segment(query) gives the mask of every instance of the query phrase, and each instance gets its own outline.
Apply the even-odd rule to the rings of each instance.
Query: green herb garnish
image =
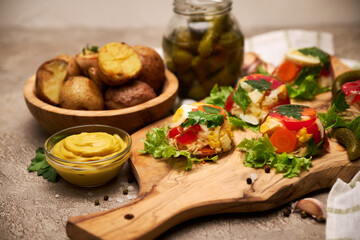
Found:
[[[57,181],[59,177],[57,172],[56,171],[52,166],[48,164],[45,157],[44,148],[41,147],[36,150],[36,154],[35,158],[31,160],[31,165],[27,169],[31,172],[37,171],[37,175],[39,176],[43,176],[43,178],[48,180],[50,182],[55,182]]]
[[[224,117],[221,113],[220,115],[220,109],[208,106],[204,106],[204,111],[206,112],[199,111],[195,111],[189,112],[187,120],[183,123],[181,125],[184,129],[184,127],[193,126],[197,124],[206,124],[208,128],[220,126],[224,123],[225,115]]]
[[[86,55],[86,51],[90,51],[96,53],[98,53],[98,46],[93,46],[89,47],[87,44],[86,47],[83,48],[82,51],[83,54]]]
[[[343,92],[339,91],[335,96],[333,100],[333,105],[335,105],[336,109],[337,112],[341,112],[346,110],[347,109],[351,107],[347,104],[347,103],[345,99],[345,94]]]
[[[188,152],[184,150],[178,150],[174,147],[168,144],[167,140],[168,128],[165,124],[162,128],[153,128],[152,131],[148,131],[146,135],[146,139],[144,141],[144,150],[139,150],[140,153],[153,155],[154,158],[159,159],[163,158],[166,159],[173,157],[177,158],[183,156],[187,158],[187,163],[186,170],[190,170],[195,162],[201,163],[203,160],[216,161],[219,157],[216,155],[212,157],[207,157],[204,159],[194,157]]]
[[[245,113],[246,108],[248,107],[251,102],[250,98],[249,97],[247,92],[242,88],[240,84],[239,83],[238,88],[237,88],[232,96],[233,103],[234,102],[243,109],[244,113]]]
[[[271,83],[265,80],[265,79],[262,79],[258,80],[250,80],[244,81],[253,88],[259,90],[261,92],[271,89]]]
[[[276,148],[272,144],[270,140],[265,133],[264,137],[259,138],[245,139],[239,143],[237,147],[246,150],[245,156],[243,162],[246,167],[262,168],[266,165],[276,168],[276,173],[285,173],[282,177],[289,178],[296,177],[300,175],[301,170],[308,170],[312,165],[311,161],[311,157],[297,157],[291,154],[284,153],[278,154],[275,152]]]
[[[327,70],[328,70],[330,63],[330,56],[326,53],[320,49],[316,47],[313,47],[309,48],[305,48],[297,50],[305,55],[310,55],[316,57],[318,57],[320,61],[325,68]]]
[[[277,107],[277,112],[283,116],[293,117],[294,118],[298,120],[301,120],[302,113],[300,112],[303,112],[303,108],[307,108],[307,106],[296,105],[292,105],[288,104],[290,105],[281,105]]]

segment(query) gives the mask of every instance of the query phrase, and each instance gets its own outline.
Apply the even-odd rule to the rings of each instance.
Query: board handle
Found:
[[[180,189],[176,188],[162,193],[161,194],[153,188],[149,193],[141,194],[135,199],[126,205],[117,208],[102,212],[86,215],[70,217],[67,223],[66,230],[69,238],[74,239],[150,239],[154,238],[173,226],[190,218],[190,216],[186,210],[187,206],[181,203],[187,203],[178,199],[182,196]]]

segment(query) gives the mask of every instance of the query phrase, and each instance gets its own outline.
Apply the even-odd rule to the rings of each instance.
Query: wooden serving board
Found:
[[[313,159],[313,165],[309,171],[302,172],[299,177],[289,179],[283,178],[283,174],[276,174],[273,168],[270,173],[265,173],[264,169],[247,168],[242,163],[243,153],[234,147],[231,151],[220,155],[216,163],[195,164],[192,170],[185,171],[186,159],[176,159],[158,160],[149,155],[143,155],[137,152],[143,148],[143,140],[148,130],[154,127],[161,127],[165,122],[169,123],[171,118],[167,118],[144,128],[132,135],[133,143],[132,155],[130,164],[140,187],[139,196],[127,205],[106,211],[83,216],[77,216],[69,218],[66,228],[69,237],[75,239],[150,239],[154,238],[173,226],[189,219],[204,215],[231,212],[252,212],[272,209],[316,190],[331,187],[338,177],[348,182],[360,169],[360,161],[350,162],[343,147],[337,144],[334,140],[330,140],[330,148],[329,153]],[[328,108],[331,97],[330,92],[317,96],[314,102],[301,102],[322,111]],[[235,147],[244,137],[250,138],[257,135],[248,131],[234,130]],[[259,177],[252,185],[247,184],[245,179],[255,172]]]

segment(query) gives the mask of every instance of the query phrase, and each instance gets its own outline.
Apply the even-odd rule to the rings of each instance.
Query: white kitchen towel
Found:
[[[317,47],[321,49],[329,54],[334,55],[341,58],[341,56],[337,56],[334,48],[333,37],[332,33],[313,31],[304,30],[298,29],[291,29],[287,30],[283,30],[273,31],[251,37],[245,39],[245,52],[254,52],[260,56],[260,58],[266,62],[272,63],[274,66],[278,66],[281,62],[286,52],[289,48],[294,48]],[[360,61],[351,60],[347,59],[340,59],[351,68],[360,69]]]
[[[346,183],[340,179],[337,179],[330,192],[328,197],[327,204],[326,236],[326,240],[355,239],[360,239],[360,172],[358,172],[352,180],[348,183]]]

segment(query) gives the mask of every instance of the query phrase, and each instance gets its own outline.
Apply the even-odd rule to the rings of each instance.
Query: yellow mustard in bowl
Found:
[[[123,130],[108,126],[102,125],[87,125],[66,129],[59,132],[50,137],[45,144],[45,150],[46,158],[50,165],[53,166],[63,179],[73,184],[80,186],[96,186],[106,183],[117,175],[123,165],[130,156],[131,142],[131,137]]]

